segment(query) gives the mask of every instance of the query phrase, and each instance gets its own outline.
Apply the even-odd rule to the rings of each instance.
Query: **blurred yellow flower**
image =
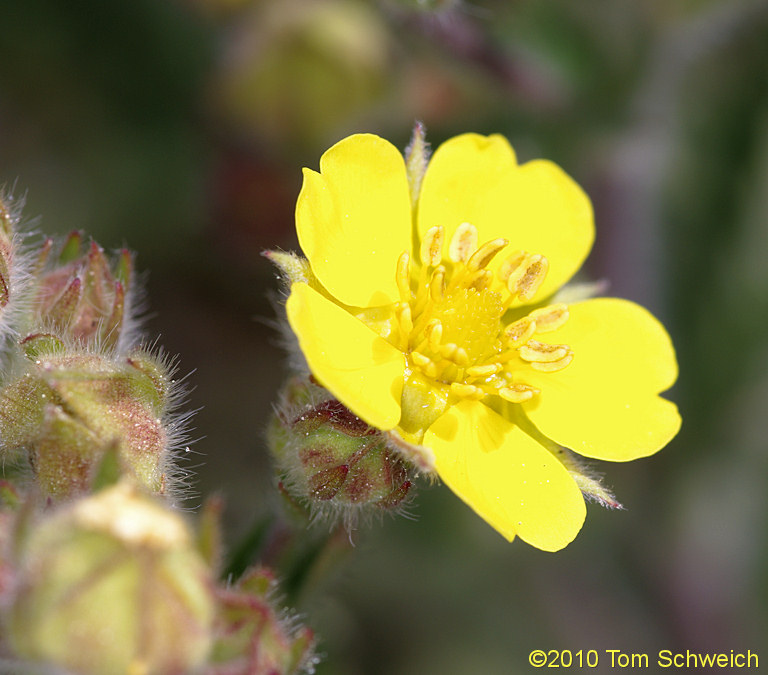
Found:
[[[592,246],[594,231],[591,203],[581,189],[555,164],[540,160],[518,165],[512,148],[502,136],[461,135],[440,146],[427,164],[423,142],[416,133],[407,161],[392,144],[374,135],[354,135],[339,142],[321,157],[320,173],[306,169],[296,211],[298,239],[308,260],[284,257],[282,264],[292,282],[287,303],[287,316],[313,376],[356,415],[383,431],[421,467],[435,471],[441,480],[509,541],[516,536],[541,549],[555,551],[567,545],[580,530],[587,510],[574,477],[544,437],[587,457],[620,462],[656,453],[677,433],[681,421],[675,405],[657,395],[672,385],[678,373],[672,344],[664,328],[644,308],[620,299],[590,299],[565,305],[552,296],[579,268]]]

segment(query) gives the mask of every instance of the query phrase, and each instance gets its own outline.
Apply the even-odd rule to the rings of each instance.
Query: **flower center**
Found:
[[[520,380],[528,366],[541,371],[555,371],[566,367],[574,357],[568,345],[546,343],[533,339],[535,335],[555,330],[567,321],[568,311],[565,305],[552,305],[534,310],[516,321],[505,320],[506,310],[529,302],[536,294],[548,272],[548,260],[540,255],[518,251],[507,257],[494,273],[487,266],[509,243],[504,239],[496,239],[478,246],[478,231],[472,224],[464,223],[458,227],[448,246],[448,262],[443,264],[444,231],[442,227],[431,228],[425,235],[421,245],[418,272],[412,274],[409,255],[406,251],[398,259],[396,277],[401,299],[395,306],[396,325],[388,339],[406,355],[410,372],[417,375],[410,379],[423,389],[429,383],[443,393],[446,404],[449,396],[480,399],[487,395],[495,395],[514,403],[524,402],[538,393],[537,389]]]

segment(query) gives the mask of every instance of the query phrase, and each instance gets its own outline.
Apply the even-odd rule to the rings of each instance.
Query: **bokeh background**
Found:
[[[295,248],[292,213],[302,166],[316,167],[321,152],[351,131],[375,131],[404,148],[415,119],[424,121],[433,146],[461,131],[506,134],[523,160],[542,156],[555,160],[584,186],[595,204],[598,235],[584,276],[610,281],[610,292],[645,304],[667,324],[678,351],[682,375],[669,396],[679,403],[685,424],[679,436],[660,454],[628,465],[597,465],[628,510],[610,513],[590,505],[585,529],[565,551],[548,555],[516,542],[510,546],[441,486],[422,485],[409,518],[386,519],[354,532],[355,546],[330,575],[294,600],[322,638],[320,674],[410,675],[530,672],[526,657],[531,649],[598,649],[601,671],[609,671],[606,648],[653,655],[658,651],[756,651],[767,660],[768,608],[768,1],[738,0],[136,0],[130,3],[97,0],[5,0],[0,8],[0,181],[26,197],[25,216],[32,229],[61,233],[83,228],[108,249],[130,245],[147,275],[148,333],[176,355],[193,391],[196,482],[186,503],[193,509],[209,493],[225,494],[227,535],[234,542],[277,505],[263,431],[285,371],[274,327],[274,272],[260,254],[267,247]]]

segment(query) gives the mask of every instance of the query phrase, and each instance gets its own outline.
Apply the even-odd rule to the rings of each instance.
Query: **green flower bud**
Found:
[[[182,517],[161,502],[126,483],[121,483],[53,512],[31,527],[20,547],[17,588],[8,615],[7,637],[17,657],[48,664],[82,675],[187,675],[200,671],[210,650],[215,609],[210,572],[194,546],[193,539]]]
[[[347,521],[354,517],[361,508],[371,506],[389,510],[402,504],[411,487],[408,467],[400,456],[390,449],[384,436],[357,417],[324,390],[305,380],[293,379],[282,394],[282,403],[272,422],[269,434],[270,446],[287,489],[293,496],[309,503],[314,510],[326,511],[337,506]]]
[[[236,587],[219,590],[218,603],[219,612],[216,624],[215,639],[211,660],[212,665],[205,675],[293,675],[312,672],[317,661],[314,651],[314,633],[308,628],[301,625],[283,611],[277,611],[271,598],[275,595],[276,582],[270,570],[256,568],[245,574]]]
[[[276,3],[257,3],[253,11],[240,17],[238,35],[234,37],[227,59],[222,60],[214,75],[218,110],[238,132],[289,148],[311,147],[330,132],[347,123],[378,96],[386,79],[390,47],[390,38],[380,18],[367,4],[345,0],[318,0],[310,3],[286,0]]]
[[[164,421],[172,394],[170,377],[162,363],[142,351],[125,358],[109,357],[80,350],[67,351],[60,345],[53,350],[43,335],[33,348],[25,344],[36,355],[27,372],[0,391],[0,423],[3,451],[11,457],[26,451],[39,485],[46,495],[61,497],[86,491],[106,449],[114,445],[124,468],[139,482],[154,492],[163,493],[167,490],[169,457],[176,433],[175,426]]]

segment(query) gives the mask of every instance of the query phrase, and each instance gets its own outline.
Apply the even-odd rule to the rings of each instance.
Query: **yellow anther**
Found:
[[[467,268],[471,271],[483,269],[488,265],[495,255],[508,245],[509,241],[503,238],[499,238],[494,240],[486,242],[476,251],[472,254],[467,263]]]
[[[410,256],[406,250],[398,258],[396,270],[396,281],[401,301],[405,303],[409,302],[411,298],[410,281]]]
[[[567,305],[563,304],[556,304],[534,310],[527,316],[535,321],[537,333],[544,333],[553,331],[565,324],[569,317],[569,313]]]
[[[467,376],[472,377],[485,378],[494,375],[502,370],[502,364],[498,363],[494,363],[492,364],[468,367],[465,372]]]
[[[407,336],[410,335],[413,329],[413,324],[410,305],[404,302],[396,304],[395,314],[403,334]]]
[[[472,225],[466,222],[459,225],[452,238],[449,247],[449,259],[455,263],[467,261],[477,248],[478,242],[478,230]]]
[[[455,343],[447,343],[445,344],[441,344],[439,350],[440,355],[445,359],[452,360],[455,353],[458,347]]]
[[[429,284],[429,294],[431,299],[434,303],[438,303],[443,300],[445,288],[445,268],[439,265],[433,272]]]
[[[568,345],[554,344],[543,343],[535,340],[529,340],[527,343],[518,348],[518,352],[521,358],[526,361],[536,363],[552,363],[560,360],[566,357],[570,352]]]
[[[438,350],[442,339],[443,327],[439,319],[432,319],[425,329],[425,333],[427,337],[429,345],[432,349],[436,351]]]
[[[485,393],[479,387],[469,384],[455,382],[450,385],[450,392],[462,398],[467,398],[480,399],[484,397]]]
[[[459,366],[465,366],[470,362],[466,351],[464,348],[460,347],[454,343],[440,344],[439,351],[440,355],[445,359]]]
[[[533,255],[526,262],[524,273],[520,277],[515,284],[515,291],[521,301],[526,302],[532,299],[545,279],[549,266],[548,260],[544,256],[538,255]]]
[[[425,234],[422,240],[420,250],[420,259],[423,266],[438,266],[442,258],[442,250],[444,238],[444,228],[441,226],[436,226],[429,229]]]
[[[569,351],[567,355],[557,361],[547,362],[533,362],[529,365],[535,369],[542,372],[553,372],[561,370],[570,364],[573,359],[573,353]]]
[[[499,396],[508,401],[514,403],[521,403],[531,399],[535,395],[541,392],[537,389],[526,384],[513,384],[508,387],[503,388],[498,391]]]
[[[425,367],[432,363],[431,359],[425,355],[417,351],[411,351],[411,358],[414,364],[420,367]]]
[[[507,282],[512,272],[524,261],[527,256],[526,251],[517,251],[503,261],[498,270],[498,276],[502,282]]]
[[[512,323],[504,329],[504,334],[508,341],[513,345],[523,343],[533,336],[536,330],[536,322],[532,320],[531,316],[529,315]]]
[[[465,284],[467,288],[474,288],[475,290],[482,291],[490,287],[493,279],[493,273],[489,270],[482,269],[477,271],[467,280]]]
[[[463,347],[458,347],[455,352],[453,356],[453,362],[462,367],[467,365],[469,363],[469,359],[468,355],[466,351]]]

